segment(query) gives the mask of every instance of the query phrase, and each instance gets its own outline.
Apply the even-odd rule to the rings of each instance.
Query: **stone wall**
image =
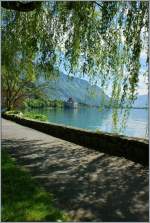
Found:
[[[148,140],[144,139],[129,137],[101,132],[102,133],[97,133],[90,131],[77,128],[69,127],[68,126],[51,123],[46,123],[38,121],[22,118],[18,116],[13,115],[9,115],[3,114],[2,117],[16,122],[22,125],[27,126],[45,133],[74,143],[80,145],[88,147],[102,152],[116,156],[122,156],[128,159],[133,161],[138,162],[144,165],[148,165],[149,161],[149,145]]]

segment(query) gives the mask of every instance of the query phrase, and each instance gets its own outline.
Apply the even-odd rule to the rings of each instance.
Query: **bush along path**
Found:
[[[10,157],[7,152],[3,148],[1,156],[2,158],[2,215],[1,217],[3,222],[7,221],[11,222],[20,221],[48,221],[68,221],[69,217],[58,209],[54,207],[53,196],[49,193],[45,191],[42,187],[38,185],[36,181],[32,179],[30,174],[23,167],[17,166],[15,160]]]

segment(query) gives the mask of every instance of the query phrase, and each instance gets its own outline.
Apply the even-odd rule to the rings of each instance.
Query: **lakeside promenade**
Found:
[[[115,221],[127,221],[144,222],[148,221],[148,189],[148,166],[147,168],[138,163],[133,162],[121,157],[112,156],[84,147],[53,137],[27,127],[25,127],[8,120],[2,119],[2,149],[6,148],[12,156],[16,158],[18,163],[19,164],[26,167],[41,185],[45,187],[47,191],[53,193],[56,200],[56,205],[70,214],[74,221],[109,221],[117,222]]]

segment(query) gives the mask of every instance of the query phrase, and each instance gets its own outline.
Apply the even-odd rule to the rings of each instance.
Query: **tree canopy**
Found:
[[[91,79],[96,77],[101,81],[101,85],[104,89],[108,87],[109,83],[112,83],[112,100],[118,105],[125,102],[127,98],[131,101],[135,98],[139,79],[140,61],[140,55],[143,49],[148,55],[148,1],[90,1],[86,2],[80,1],[61,1],[34,2],[13,2],[14,6],[8,2],[2,2],[2,73],[7,71],[13,76],[18,68],[23,75],[29,75],[35,78],[39,70],[44,71],[45,77],[55,76],[60,72],[60,63],[65,67],[68,73],[74,73],[78,72],[82,75],[88,75]],[[16,65],[18,62],[20,65]]]

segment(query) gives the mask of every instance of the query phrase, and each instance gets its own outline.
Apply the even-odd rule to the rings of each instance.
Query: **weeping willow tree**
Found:
[[[16,66],[14,58],[19,57],[20,61],[20,71],[24,69],[24,73],[32,75],[35,79],[38,74],[37,70],[42,70],[46,78],[58,75],[60,68],[60,64],[65,67],[68,73],[75,74],[78,72],[82,76],[86,75],[92,80],[99,80],[102,88],[106,91],[110,83],[112,86],[111,104],[116,105],[113,107],[119,107],[123,104],[129,107],[136,97],[140,70],[140,56],[142,51],[146,52],[147,56],[147,64],[148,62],[148,1],[91,1],[86,2],[74,1],[69,1],[59,2],[55,1],[39,2],[34,2],[12,2],[2,2],[2,76],[3,74],[3,69],[14,76]],[[148,75],[148,71],[140,75]]]

